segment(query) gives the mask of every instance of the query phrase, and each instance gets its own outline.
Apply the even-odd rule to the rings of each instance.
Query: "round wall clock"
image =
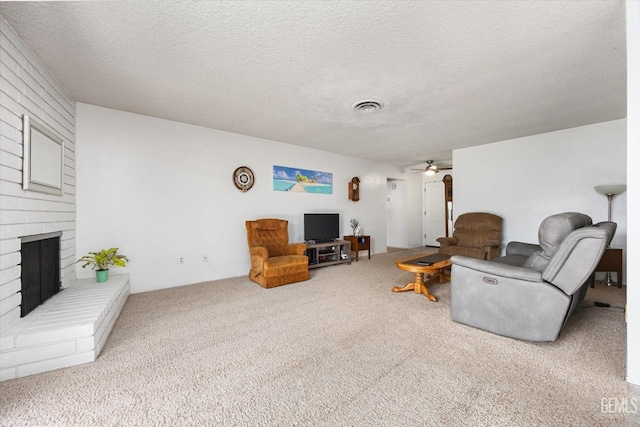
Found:
[[[236,169],[233,174],[233,179],[235,186],[243,192],[247,191],[253,186],[254,182],[254,175],[251,169],[245,166],[241,166]]]

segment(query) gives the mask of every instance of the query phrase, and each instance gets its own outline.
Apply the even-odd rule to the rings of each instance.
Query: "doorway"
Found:
[[[387,247],[396,248],[407,248],[408,244],[406,212],[407,210],[407,182],[403,180],[393,179],[387,178]]]
[[[436,238],[443,237],[448,237],[452,235],[453,231],[453,179],[451,175],[447,174],[440,180],[434,180],[433,177],[425,177],[424,181],[423,202],[423,246],[430,246],[439,247],[440,245]]]

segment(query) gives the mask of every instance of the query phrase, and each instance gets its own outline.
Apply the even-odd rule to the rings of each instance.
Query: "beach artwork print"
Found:
[[[332,194],[332,173],[308,170],[273,165],[273,187],[274,191],[303,192],[309,193]]]

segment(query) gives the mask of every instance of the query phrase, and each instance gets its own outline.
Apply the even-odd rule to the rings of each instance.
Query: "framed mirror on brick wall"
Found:
[[[23,117],[23,189],[27,190],[59,195],[63,195],[64,153],[64,140],[26,114]]]

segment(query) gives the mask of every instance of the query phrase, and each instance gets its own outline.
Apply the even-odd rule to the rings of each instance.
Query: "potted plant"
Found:
[[[85,263],[81,266],[84,268],[91,266],[92,270],[96,270],[96,278],[98,283],[106,282],[108,278],[109,267],[113,265],[124,267],[129,260],[127,256],[119,254],[117,254],[118,248],[112,248],[108,249],[104,249],[98,252],[90,252],[78,260],[77,263]]]
[[[357,219],[353,218],[350,221],[351,226],[352,230],[354,236],[358,236],[360,233],[359,221]]]

